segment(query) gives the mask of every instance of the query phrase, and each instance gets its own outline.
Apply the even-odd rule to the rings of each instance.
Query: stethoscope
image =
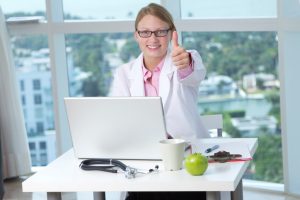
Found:
[[[150,169],[147,171],[143,171],[139,169],[131,167],[118,160],[112,159],[86,159],[81,162],[79,166],[81,169],[90,171],[91,170],[95,170],[113,173],[117,173],[122,172],[124,173],[126,178],[131,179],[131,178],[135,178],[137,174],[147,174],[155,172],[159,172],[158,171],[159,166],[157,164],[154,169]]]

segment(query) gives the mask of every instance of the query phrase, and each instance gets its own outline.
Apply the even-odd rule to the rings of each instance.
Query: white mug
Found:
[[[163,163],[165,170],[172,171],[178,170],[182,169],[186,144],[185,140],[181,139],[166,139],[160,141],[160,148],[162,156]]]

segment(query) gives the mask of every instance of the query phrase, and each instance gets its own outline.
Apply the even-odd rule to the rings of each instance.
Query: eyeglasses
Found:
[[[153,32],[155,36],[158,37],[163,37],[167,36],[168,33],[170,29],[166,29],[168,30],[164,30],[148,31],[149,30],[141,31],[137,31],[140,37],[144,38],[148,38],[151,37],[151,36]]]

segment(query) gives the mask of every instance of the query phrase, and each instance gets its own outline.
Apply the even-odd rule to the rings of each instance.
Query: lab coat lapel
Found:
[[[140,54],[140,55],[135,61],[129,75],[130,87],[130,92],[131,96],[145,96],[144,86],[143,77],[142,66],[143,58],[143,54]]]
[[[163,67],[160,75],[159,86],[159,95],[161,96],[163,104],[164,105],[166,104],[168,97],[170,93],[170,85],[173,77],[174,71],[175,73],[176,68],[173,64],[170,53],[170,51],[168,51]]]

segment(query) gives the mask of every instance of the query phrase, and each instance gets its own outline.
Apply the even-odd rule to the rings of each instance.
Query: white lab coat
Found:
[[[206,71],[201,58],[197,51],[190,51],[193,61],[194,71],[184,79],[180,80],[176,66],[173,64],[170,52],[167,53],[164,64],[161,71],[159,82],[159,96],[161,96],[162,100],[165,117],[167,131],[173,138],[182,138],[190,141],[196,138],[204,138],[209,137],[208,131],[206,130],[201,121],[197,106],[198,98],[198,90],[200,83],[205,78]],[[111,96],[145,96],[142,67],[143,57],[142,53],[138,58],[116,69],[113,82],[110,93]]]

